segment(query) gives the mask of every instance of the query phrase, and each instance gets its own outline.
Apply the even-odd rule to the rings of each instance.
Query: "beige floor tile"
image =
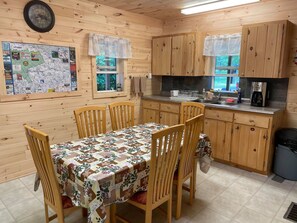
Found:
[[[264,199],[265,198],[261,198],[254,196],[256,197],[251,198],[251,200],[245,205],[246,207],[251,209],[266,216],[270,218],[273,218],[279,210],[282,204],[282,203]]]
[[[265,199],[270,201],[282,203],[285,201],[289,193],[287,190],[287,192],[280,190],[279,189],[279,188],[269,185],[265,184],[260,189],[255,195],[257,197]]]
[[[237,214],[242,207],[242,205],[237,204],[239,203],[234,203],[232,200],[224,198],[225,197],[220,196],[218,197],[212,201],[212,203],[207,207],[210,209],[231,219],[232,218]]]
[[[25,187],[25,185],[18,179],[14,180],[8,182],[2,183],[0,185],[0,198],[1,200],[1,195],[2,195],[10,191],[16,191],[18,189]]]
[[[203,210],[190,221],[192,222],[211,223],[223,223],[230,222],[230,219],[210,209],[207,208]]]
[[[0,200],[0,210],[5,209],[6,208],[3,202]]]
[[[33,174],[31,174],[27,176],[20,178],[20,179],[24,185],[29,186],[30,186],[34,187],[35,173]]]
[[[234,191],[234,193],[242,193],[240,192],[246,193],[252,195],[254,195],[261,187],[264,183],[264,182],[258,180],[253,178],[242,176],[239,178],[238,178],[236,182],[229,187],[230,190]]]
[[[233,190],[233,188],[228,188],[227,190],[223,192],[220,196],[231,201],[240,205],[243,205],[247,203],[252,197],[252,195],[244,192],[243,191],[239,192]]]
[[[32,215],[44,210],[44,206],[43,205],[36,197],[28,199],[25,201],[16,203],[15,205],[12,205],[8,207],[7,208],[12,215],[16,220],[21,220],[19,219],[24,218]]]
[[[235,216],[233,220],[236,222],[241,223],[267,223],[271,222],[272,219],[261,214],[248,208],[244,207],[243,207],[239,213]]]
[[[16,204],[17,203],[25,202],[26,200],[30,198],[34,198],[34,195],[25,187],[18,189],[14,191],[10,191],[2,195],[1,198],[2,202],[4,203],[6,207],[9,207]]]
[[[0,211],[0,222],[3,223],[13,223],[15,222],[13,218],[9,212],[7,211],[9,210],[3,209],[1,210]]]

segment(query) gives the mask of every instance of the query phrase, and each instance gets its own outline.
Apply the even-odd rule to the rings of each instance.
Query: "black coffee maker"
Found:
[[[267,83],[265,82],[252,82],[252,87],[251,104],[252,106],[263,107],[265,106],[266,98]]]

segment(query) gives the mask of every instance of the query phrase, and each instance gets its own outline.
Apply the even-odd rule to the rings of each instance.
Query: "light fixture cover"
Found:
[[[191,7],[183,9],[181,11],[182,14],[188,15],[192,14],[205,12],[210,11],[226,8],[237,6],[238,6],[251,3],[260,2],[260,0],[224,0],[222,1],[218,1],[204,4]]]

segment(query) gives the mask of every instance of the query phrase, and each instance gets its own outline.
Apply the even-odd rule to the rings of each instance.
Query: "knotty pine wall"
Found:
[[[277,20],[288,20],[294,23],[294,30],[292,36],[290,61],[289,61],[288,65],[291,76],[289,80],[289,84],[286,115],[283,121],[283,126],[292,127],[297,128],[297,66],[293,61],[297,48],[297,0],[263,0],[260,4],[251,5],[224,10],[198,15],[190,16],[185,18],[166,21],[164,27],[164,34],[191,32],[206,32],[210,34],[240,32],[242,25],[247,24],[258,23]]]
[[[30,29],[26,24],[23,18],[23,9],[28,0],[6,0],[0,2],[0,39],[15,41],[43,43],[46,42],[57,41],[67,43],[74,43],[78,45],[79,55],[79,76],[82,96],[50,99],[10,102],[0,103],[0,182],[7,181],[34,172],[35,170],[34,166],[24,133],[23,124],[26,123],[48,133],[50,137],[50,143],[55,143],[78,138],[73,112],[75,108],[86,105],[107,105],[108,103],[120,100],[133,100],[136,104],[136,122],[139,122],[140,101],[139,97],[132,96],[128,93],[127,97],[99,99],[94,100],[92,97],[92,88],[91,57],[87,56],[88,48],[88,33],[94,33],[112,35],[116,35],[130,39],[132,43],[132,48],[133,58],[128,60],[128,74],[125,78],[125,86],[128,92],[130,88],[130,81],[128,76],[143,76],[151,71],[151,42],[152,36],[156,36],[162,34],[162,23],[161,21],[140,15],[127,12],[82,0],[46,0],[56,14],[56,23],[54,28],[47,34],[38,33]],[[152,80],[148,80],[146,94],[151,94],[152,90]],[[159,80],[155,78],[155,83],[158,84]],[[108,113],[108,126],[110,126],[109,117]]]

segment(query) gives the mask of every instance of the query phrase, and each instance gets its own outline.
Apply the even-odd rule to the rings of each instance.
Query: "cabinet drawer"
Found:
[[[239,113],[235,113],[234,118],[234,123],[242,124],[246,125],[255,126],[263,128],[269,128],[270,118],[266,116],[255,115],[250,113],[249,114]]]
[[[178,104],[173,104],[161,103],[160,105],[160,109],[161,111],[165,111],[173,113],[179,113],[179,111],[180,105]]]
[[[158,102],[150,101],[142,101],[143,108],[145,108],[159,110],[159,103]]]
[[[224,111],[220,110],[210,109],[206,109],[205,114],[205,118],[207,118],[219,120],[223,121],[232,122],[233,120],[233,112]]]

